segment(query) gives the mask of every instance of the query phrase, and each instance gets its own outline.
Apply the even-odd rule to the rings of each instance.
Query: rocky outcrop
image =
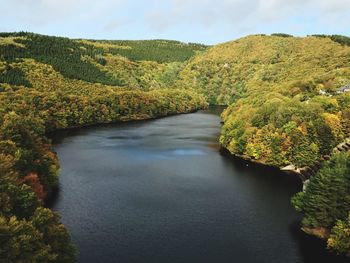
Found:
[[[321,239],[327,240],[329,238],[330,234],[330,230],[326,228],[322,227],[314,228],[302,227],[302,231],[303,231],[308,234],[311,235],[315,236]]]

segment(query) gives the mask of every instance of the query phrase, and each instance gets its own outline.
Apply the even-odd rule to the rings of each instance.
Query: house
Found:
[[[350,90],[350,83],[345,86],[341,87],[336,90],[336,93],[341,94],[342,93],[349,92]]]

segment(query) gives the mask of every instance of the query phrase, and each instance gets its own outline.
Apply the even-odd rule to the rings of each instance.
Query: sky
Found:
[[[208,44],[216,44],[235,39],[251,34],[283,32],[299,36],[303,36],[311,34],[340,34],[350,36],[350,0],[143,0],[4,0],[0,0],[0,32],[27,31],[36,33],[74,38],[103,39],[170,39]]]

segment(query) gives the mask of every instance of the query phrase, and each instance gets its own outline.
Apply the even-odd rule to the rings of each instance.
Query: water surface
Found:
[[[79,261],[84,263],[109,262],[170,262],[250,262],[282,263],[346,262],[324,251],[324,244],[300,232],[298,225],[300,218],[290,205],[290,197],[300,189],[301,185],[297,178],[284,175],[239,161],[231,160],[219,154],[218,138],[220,127],[219,108],[211,108],[210,110],[149,121],[94,127],[57,133],[54,137],[55,145],[61,163],[60,191],[53,205],[54,209],[62,215],[62,220],[71,233],[73,241],[80,252]]]

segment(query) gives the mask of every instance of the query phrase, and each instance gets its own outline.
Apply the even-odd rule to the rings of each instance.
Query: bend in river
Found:
[[[243,162],[235,161],[220,155],[218,142],[221,108],[210,108],[209,110],[154,120],[111,125],[59,132],[54,136],[55,146],[61,165],[60,191],[52,207],[62,215],[62,220],[69,230],[80,253],[78,262],[163,262],[255,262],[280,263],[343,262],[341,258],[337,258],[325,250],[322,242],[301,233],[298,224],[300,218],[290,205],[290,197],[301,188],[298,178],[281,174]]]

